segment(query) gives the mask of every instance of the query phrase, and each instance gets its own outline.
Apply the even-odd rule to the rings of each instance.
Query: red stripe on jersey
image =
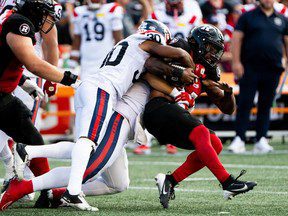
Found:
[[[281,11],[280,10],[280,14],[285,14],[285,13],[287,9],[287,7],[283,5],[283,7]]]
[[[75,12],[75,8],[73,11],[73,15],[74,17],[78,17],[78,15],[76,11]]]
[[[197,17],[195,15],[190,19],[189,24],[193,24],[196,20]]]
[[[119,7],[121,6],[117,3],[114,3],[114,4],[110,10],[108,11],[111,13],[113,13],[119,5]]]
[[[155,12],[151,12],[153,13],[151,15],[152,19],[158,20],[156,16]]]

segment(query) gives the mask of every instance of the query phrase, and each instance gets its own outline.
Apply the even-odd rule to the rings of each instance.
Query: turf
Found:
[[[86,198],[90,204],[98,207],[100,211],[96,213],[82,212],[67,208],[51,209],[41,210],[32,208],[33,202],[24,204],[16,203],[6,211],[0,213],[2,215],[43,215],[47,216],[54,215],[68,216],[77,215],[135,215],[139,216],[156,215],[250,215],[288,215],[288,145],[282,144],[278,142],[273,142],[276,153],[265,155],[254,155],[250,154],[240,155],[236,155],[230,154],[224,151],[221,155],[221,160],[227,167],[228,171],[236,175],[240,174],[241,169],[246,169],[247,173],[241,179],[257,181],[258,185],[254,190],[246,194],[240,195],[229,201],[225,201],[219,184],[210,172],[206,168],[194,175],[189,177],[188,181],[184,181],[176,190],[176,199],[170,202],[170,208],[165,210],[160,205],[158,197],[158,192],[155,185],[154,177],[157,173],[171,171],[184,160],[188,152],[184,151],[180,151],[177,155],[168,155],[162,150],[157,147],[153,148],[153,155],[145,156],[135,156],[129,152],[129,164],[131,184],[130,189],[120,194],[107,196],[91,197]],[[51,161],[51,166],[69,165],[68,162]],[[1,165],[0,169],[1,177],[3,177],[3,168]]]

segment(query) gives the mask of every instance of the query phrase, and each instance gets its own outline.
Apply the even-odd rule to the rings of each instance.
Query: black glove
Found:
[[[73,84],[77,81],[78,76],[73,74],[69,71],[65,71],[64,73],[64,77],[63,78],[60,82],[62,84],[67,86],[71,86]]]

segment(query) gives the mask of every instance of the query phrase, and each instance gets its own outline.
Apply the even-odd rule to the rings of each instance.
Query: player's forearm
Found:
[[[59,55],[58,44],[57,31],[56,27],[52,27],[54,28],[47,34],[42,34],[43,40],[42,47],[43,49],[44,59],[51,64],[55,66],[58,66]]]
[[[60,83],[63,78],[63,73],[58,70],[57,67],[54,66],[45,61],[42,60],[36,56],[37,57],[31,58],[31,63],[25,65],[25,66],[28,70],[34,74],[47,80],[50,81]]]
[[[170,95],[174,88],[167,83],[167,82],[152,74],[148,73],[146,73],[143,78],[149,83],[152,88],[163,93],[167,95]]]
[[[233,93],[231,94],[224,94],[224,96],[220,99],[218,103],[216,104],[219,109],[225,114],[231,115],[232,114],[233,114],[236,108],[236,101]]]
[[[167,64],[167,63],[160,59],[155,57],[149,57],[146,61],[144,66],[149,72],[150,73],[157,75],[164,75],[171,76],[174,69],[173,67]]]

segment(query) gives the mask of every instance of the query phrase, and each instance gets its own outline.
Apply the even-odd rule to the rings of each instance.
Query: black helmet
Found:
[[[21,14],[28,18],[33,24],[35,28],[36,32],[40,30],[46,34],[47,33],[51,30],[55,23],[59,18],[59,14],[55,12],[55,6],[53,0],[16,0],[16,10]],[[42,29],[43,26],[45,22],[49,23],[50,25],[46,30]],[[49,14],[52,18],[52,20],[48,18]]]
[[[202,64],[205,67],[214,68],[218,63],[221,59],[222,56],[224,52],[224,39],[223,35],[219,29],[211,25],[205,24],[199,26],[192,29],[189,34],[187,39],[193,51],[195,62]]]
[[[171,33],[168,27],[164,24],[163,23],[156,20],[151,19],[147,19],[142,22],[138,29],[138,33],[144,34],[149,33],[158,33],[162,36],[165,41],[166,45],[167,44],[171,41]],[[159,42],[159,39],[155,37],[151,39],[154,40],[159,43],[161,43],[161,38]]]

